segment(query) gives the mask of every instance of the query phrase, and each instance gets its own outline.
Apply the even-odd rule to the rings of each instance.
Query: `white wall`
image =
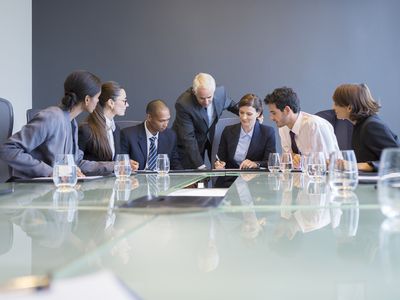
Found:
[[[13,104],[14,112],[14,132],[19,130],[26,122],[25,113],[27,109],[32,107],[32,0],[0,0],[0,97],[8,100]]]

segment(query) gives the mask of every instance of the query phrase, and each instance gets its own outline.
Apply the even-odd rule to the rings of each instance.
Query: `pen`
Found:
[[[221,162],[221,161],[218,155],[216,153],[216,160],[220,162]]]

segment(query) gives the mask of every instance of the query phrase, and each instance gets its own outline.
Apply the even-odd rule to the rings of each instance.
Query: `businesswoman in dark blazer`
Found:
[[[129,107],[125,90],[116,82],[110,81],[102,84],[101,89],[101,93],[99,97],[99,101],[95,110],[87,117],[86,122],[80,125],[79,130],[79,147],[84,153],[84,158],[89,160],[100,161],[110,161],[114,159],[116,154],[120,153],[120,127],[114,123],[114,116],[121,116],[125,115],[126,108]]]
[[[364,171],[375,171],[378,169],[379,161],[382,151],[386,148],[399,146],[398,138],[380,118],[377,114],[379,110],[380,106],[373,98],[367,84],[344,84],[337,87],[333,95],[334,109],[338,119],[347,119],[354,124],[352,139],[352,147],[356,156],[359,170]]]
[[[45,177],[52,176],[53,166],[56,154],[73,154],[77,165],[80,169],[77,175],[96,175],[113,172],[113,162],[99,162],[84,160],[82,151],[78,149],[78,130],[75,118],[81,113],[85,111],[91,113],[96,107],[100,93],[101,85],[100,79],[92,73],[85,71],[75,71],[68,76],[64,83],[64,95],[59,106],[53,106],[45,109],[36,114],[33,119],[18,132],[9,138],[0,148],[0,158],[13,168],[13,177],[18,178]]]
[[[225,127],[222,134],[218,152],[218,158],[215,163],[215,169],[229,168],[254,169],[267,166],[269,153],[276,152],[275,136],[274,129],[270,126],[260,124],[257,120],[263,110],[261,98],[253,94],[247,94],[238,102],[240,123]]]

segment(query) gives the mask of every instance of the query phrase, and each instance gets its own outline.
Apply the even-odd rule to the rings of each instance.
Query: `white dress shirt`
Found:
[[[158,137],[159,133],[158,131],[156,135],[154,135],[148,130],[147,125],[147,121],[145,121],[144,124],[146,134],[147,148],[147,158],[149,157],[150,144],[151,144],[150,138],[154,136],[156,137],[155,142],[156,150],[158,147]],[[146,164],[145,169],[149,168],[148,167],[147,161],[148,159],[146,159]]]
[[[291,131],[295,132],[295,140],[300,153],[323,152],[328,159],[330,153],[334,151],[339,151],[337,140],[334,131],[333,126],[326,120],[318,116],[309,114],[304,112],[300,112],[296,121]],[[282,149],[285,152],[292,152],[290,134],[289,135],[290,129],[286,126],[279,128],[279,133],[281,141]]]
[[[112,153],[112,157],[114,158],[115,154],[115,148],[113,132],[114,132],[116,128],[115,125],[114,121],[112,118],[111,120],[106,117],[105,118],[106,121],[107,137]]]

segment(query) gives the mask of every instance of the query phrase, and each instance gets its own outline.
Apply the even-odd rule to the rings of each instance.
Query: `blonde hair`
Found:
[[[208,89],[214,92],[216,88],[216,85],[215,80],[210,74],[204,73],[199,73],[194,78],[192,87],[194,94],[197,94],[198,89],[203,88]]]

